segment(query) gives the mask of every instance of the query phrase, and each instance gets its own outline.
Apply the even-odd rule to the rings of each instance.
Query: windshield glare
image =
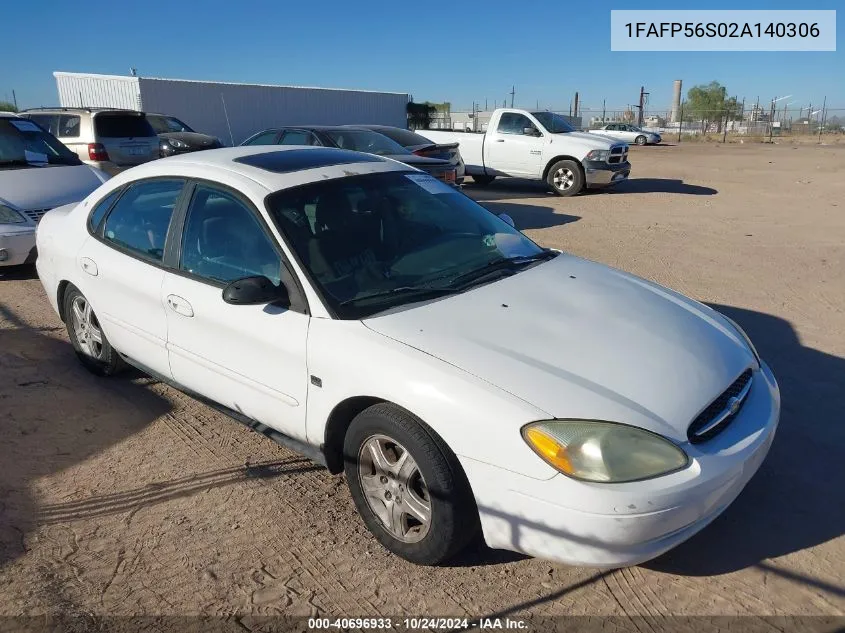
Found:
[[[53,136],[39,127],[33,122],[24,118],[2,117],[0,121],[0,168],[5,164],[41,164],[46,163],[56,165],[78,165],[82,163],[75,153],[71,151]]]
[[[574,128],[572,126],[565,118],[558,114],[544,111],[545,112],[533,112],[531,113],[546,129],[549,133],[564,133],[573,132]]]
[[[280,231],[285,235],[326,301],[341,318],[360,318],[415,299],[406,289],[446,289],[459,277],[506,258],[533,257],[545,252],[535,243],[463,194],[427,175],[416,172],[387,172],[319,182],[277,192],[267,197],[267,208]],[[403,292],[381,295],[399,289]]]
[[[379,155],[387,155],[410,154],[408,150],[393,140],[379,133],[368,130],[329,130],[325,132],[339,148]]]

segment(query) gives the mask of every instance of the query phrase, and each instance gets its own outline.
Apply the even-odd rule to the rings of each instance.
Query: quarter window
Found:
[[[276,284],[280,284],[281,259],[268,236],[251,209],[236,197],[224,191],[200,185],[196,189],[188,211],[184,232],[180,268],[185,271],[212,281],[226,283],[245,277],[263,275]]]
[[[184,184],[184,180],[162,179],[137,183],[129,187],[116,203],[106,219],[103,239],[144,258],[155,261],[162,261],[165,242],[173,211]]]

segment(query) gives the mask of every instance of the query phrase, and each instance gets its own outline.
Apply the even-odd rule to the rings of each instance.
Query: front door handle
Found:
[[[173,311],[187,317],[193,317],[194,313],[191,304],[183,298],[176,295],[171,294],[167,296],[167,304]]]
[[[80,264],[83,271],[92,276],[98,276],[98,268],[95,262],[89,258],[83,256],[80,260]]]
[[[496,142],[502,143],[506,141],[503,139],[496,139]]]

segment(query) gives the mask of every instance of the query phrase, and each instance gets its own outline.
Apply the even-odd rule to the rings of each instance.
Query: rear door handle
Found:
[[[183,298],[176,295],[171,294],[167,296],[167,304],[173,311],[187,317],[193,317],[194,313],[191,304]]]
[[[80,264],[83,271],[92,276],[98,276],[98,268],[95,262],[89,258],[83,256],[80,260]]]

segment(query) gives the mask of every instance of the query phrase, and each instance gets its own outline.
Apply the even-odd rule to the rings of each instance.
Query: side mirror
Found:
[[[536,128],[532,127],[526,127],[524,128],[523,129],[523,134],[525,135],[537,137],[541,136],[541,133]]]
[[[511,216],[503,213],[498,215],[498,217],[512,227],[515,228],[515,223]]]
[[[253,305],[284,302],[289,305],[289,296],[286,288],[282,285],[277,286],[273,284],[271,280],[264,276],[251,276],[232,281],[221,291],[224,302],[234,305]]]

